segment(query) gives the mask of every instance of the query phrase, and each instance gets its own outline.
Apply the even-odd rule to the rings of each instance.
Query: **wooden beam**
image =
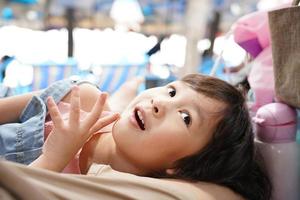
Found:
[[[201,58],[197,49],[197,44],[199,40],[204,37],[208,17],[211,10],[211,0],[189,0],[187,6],[186,14],[185,19],[185,34],[187,41],[186,50],[185,63],[183,68],[181,71],[180,75],[184,76],[184,75],[197,72],[198,67],[200,62],[201,62]]]

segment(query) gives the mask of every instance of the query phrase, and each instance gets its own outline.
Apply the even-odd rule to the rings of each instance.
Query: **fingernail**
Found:
[[[79,86],[78,85],[74,85],[72,89],[75,91],[79,90]]]
[[[105,92],[103,92],[100,94],[102,98],[106,98],[107,97],[107,93]]]
[[[120,113],[115,113],[114,116],[115,114],[118,120],[121,116]]]
[[[47,97],[47,103],[53,103],[53,98],[54,97],[51,96]]]

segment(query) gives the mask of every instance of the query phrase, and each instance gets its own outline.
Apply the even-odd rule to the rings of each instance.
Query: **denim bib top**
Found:
[[[50,86],[41,92],[40,96],[33,96],[23,111],[19,118],[19,122],[15,123],[9,123],[0,125],[0,157],[1,157],[7,160],[24,164],[29,164],[39,157],[42,152],[42,147],[44,143],[44,129],[45,119],[47,114],[47,110],[46,101],[49,96],[53,97],[55,102],[57,103],[71,90],[72,86],[84,82],[70,79],[65,79],[54,83]]]

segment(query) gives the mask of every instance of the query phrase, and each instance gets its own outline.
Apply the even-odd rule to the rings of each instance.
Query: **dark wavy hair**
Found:
[[[196,74],[191,74],[180,79],[194,90],[210,98],[223,102],[227,105],[222,113],[223,117],[217,122],[216,127],[213,133],[213,137],[208,145],[195,154],[181,159],[175,164],[175,169],[174,174],[165,176],[195,181],[204,181],[222,185],[228,187],[245,198],[251,200],[265,200],[270,199],[272,189],[270,180],[267,175],[262,158],[255,147],[254,138],[251,121],[245,101],[245,99],[241,92],[233,86],[224,81],[213,77]]]

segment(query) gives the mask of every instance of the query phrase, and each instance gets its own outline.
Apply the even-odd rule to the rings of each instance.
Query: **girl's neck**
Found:
[[[88,170],[93,163],[110,165],[114,170],[130,173],[138,175],[144,175],[146,171],[139,168],[127,159],[126,158],[123,153],[119,151],[115,143],[111,132],[107,133],[97,134],[91,137],[89,141],[84,145],[80,154],[80,168],[82,173],[86,174]]]

